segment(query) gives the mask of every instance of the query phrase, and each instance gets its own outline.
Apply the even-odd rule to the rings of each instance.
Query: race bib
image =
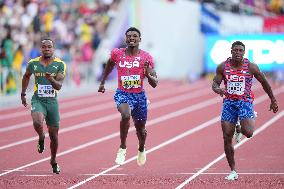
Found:
[[[132,75],[128,76],[121,76],[121,80],[123,88],[127,89],[136,88],[140,88],[141,86],[141,82],[140,75]]]
[[[38,92],[37,90],[38,97],[55,97],[55,91],[52,86],[53,85],[42,85],[38,84]]]
[[[227,87],[227,92],[230,94],[243,95],[245,90],[245,81],[237,82],[233,82],[229,81]]]

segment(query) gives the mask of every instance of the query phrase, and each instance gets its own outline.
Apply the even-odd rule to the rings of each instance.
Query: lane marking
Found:
[[[197,104],[177,111],[175,112],[169,113],[149,121],[147,125],[147,127],[167,120],[173,118],[177,117],[202,108],[207,107],[211,104],[215,104],[217,102],[223,100],[219,97],[216,97],[216,98],[206,101]],[[120,132],[116,132],[114,133],[95,140],[89,142],[59,153],[58,152],[57,157],[59,157],[70,153],[87,147],[96,144],[113,138],[119,136]],[[41,163],[50,159],[50,156],[43,159],[27,164],[9,171],[0,174],[0,176],[2,176],[13,172],[19,170]],[[136,128],[132,127],[129,129],[129,133],[133,131],[135,131],[135,129]],[[215,118],[215,122],[219,120],[219,116]],[[198,128],[195,128],[191,130],[195,130]],[[120,116],[119,114],[116,115]]]
[[[220,121],[220,116],[218,116],[198,126],[172,138],[161,144],[154,147],[149,150],[146,151],[146,154],[150,153],[174,142],[178,140],[201,130],[207,127],[211,126],[215,123],[219,121]],[[114,165],[114,166],[99,173],[98,174],[88,178],[68,188],[69,189],[73,189],[78,187],[100,176],[104,174],[113,170],[114,170],[121,166],[119,165]],[[259,101],[255,101],[255,104],[257,104],[265,100],[266,99],[268,99],[267,94],[263,95],[257,100]],[[126,164],[132,161],[136,160],[137,156],[135,156],[125,161],[122,165]],[[279,120],[274,117],[272,119],[265,123],[267,124],[268,122],[270,125],[271,120],[276,120],[272,122]],[[283,89],[283,87],[277,89],[281,89],[277,94],[282,92]],[[242,140],[238,145],[242,144],[243,142],[248,140]],[[282,110],[281,115],[283,114],[284,114],[284,110],[283,112]],[[265,125],[265,124],[261,126],[264,127]],[[282,117],[280,116],[280,117],[278,116],[280,118]]]
[[[209,169],[212,166],[221,160],[225,157],[225,153],[222,154],[214,160],[205,166],[200,170],[197,172],[192,176],[187,179],[182,183],[178,186],[177,185],[176,189],[180,189],[182,188],[202,173]],[[284,110],[278,113],[268,121],[259,128],[256,130],[255,130],[253,138],[261,132],[263,131],[270,126],[275,122],[281,118],[284,114]],[[250,140],[251,139],[245,138],[239,143],[235,145],[234,144],[234,149],[236,149]]]
[[[200,130],[214,124],[215,123],[220,120],[220,116],[218,116],[192,129],[188,130],[188,131],[177,136],[151,149],[146,151],[146,153],[149,153],[169,144],[176,141],[177,140]],[[150,121],[147,125],[148,127],[152,125],[153,124],[158,123],[162,121],[186,114],[187,113],[195,110],[199,108],[205,107],[209,106],[205,102],[197,104],[193,106],[179,110],[180,111],[173,112],[157,118]],[[70,149],[57,154],[57,157],[59,157],[70,153],[87,147],[113,138],[117,136],[119,136],[119,132],[117,132],[112,134],[89,142]],[[0,174],[0,176],[2,176],[34,165],[41,163],[50,159],[50,157],[45,158],[22,166],[6,172]],[[88,178],[87,180],[81,182],[73,186],[79,186],[89,181],[89,179],[91,180],[99,176],[119,167],[121,165],[116,165],[100,173],[93,177]],[[123,163],[125,164],[136,159],[136,155]],[[278,91],[275,95],[279,94],[284,88],[284,87],[274,90]],[[261,100],[254,104],[260,103],[269,98],[268,97],[264,98],[262,98],[261,98],[260,96]],[[218,97],[218,99],[212,99],[206,102],[213,101],[220,101],[221,98]],[[135,130],[133,127],[129,129],[129,133]],[[268,96],[266,94],[262,96],[264,96]]]
[[[164,106],[166,106],[179,102],[184,101],[186,98],[187,100],[202,96],[203,95],[208,93],[207,89],[202,89],[204,90],[197,91],[191,94],[192,95],[185,94],[187,95],[176,96],[150,104],[149,109],[149,110],[157,108]],[[120,115],[117,111],[116,113],[106,116],[88,121],[87,121],[64,128],[59,130],[59,134],[63,133],[68,132],[82,128],[91,126],[116,119],[120,118]],[[38,135],[33,137],[29,138],[15,142],[6,145],[0,146],[0,150],[6,149],[15,146],[29,142],[34,141],[38,139]],[[210,102],[207,105],[218,103],[222,99],[219,97],[214,97],[215,101],[209,100],[198,104],[201,104]],[[187,107],[189,108],[194,106],[196,105],[194,105]],[[46,133],[45,136],[48,137],[48,133]]]
[[[238,172],[238,175],[277,175],[275,176],[280,175],[284,175],[284,172],[277,172],[273,173],[269,172],[265,173],[264,171],[263,173],[257,172],[243,172],[245,173]],[[206,173],[202,172],[204,173],[200,173],[200,175],[228,175],[228,172],[224,173],[218,172]],[[171,173],[169,174],[178,175],[193,175],[196,173],[194,172],[190,173]]]
[[[70,101],[70,102],[61,101],[59,102],[61,110],[69,108],[73,106],[78,106],[78,104],[83,105],[92,103],[105,101],[109,101],[109,97],[114,93],[114,90],[110,90],[107,94],[103,95],[95,94],[94,92],[94,96],[90,96],[86,98],[85,97],[81,98],[80,97]],[[150,90],[148,96],[150,95],[154,97],[152,98],[157,98],[162,97],[167,95],[167,93],[170,94],[174,92],[185,92],[185,91],[194,89],[199,88],[204,88],[204,87],[206,83],[202,82],[204,83],[195,83],[191,85],[188,85],[184,84],[175,88],[175,90],[169,90],[169,86],[166,86],[159,89],[159,93],[153,90]],[[30,115],[30,112],[25,109],[22,111],[12,113],[8,113],[5,115],[1,115],[0,120],[2,120],[14,118],[27,115]],[[155,93],[152,95],[150,94]]]
[[[84,115],[88,113],[92,113],[103,110],[109,109],[114,107],[114,102],[110,102],[106,103],[103,103],[98,105],[94,105],[84,108],[78,109],[68,112],[62,113],[61,115],[61,119],[65,119],[71,117],[77,116]],[[32,121],[26,121],[28,122],[20,123],[11,126],[0,128],[0,133],[14,130],[31,126],[32,125]],[[191,95],[185,94],[181,94],[181,95],[168,98],[168,101],[172,100],[177,102],[180,101],[193,98]],[[205,90],[203,86],[203,89],[192,92],[193,97],[197,97],[208,94],[209,90],[211,89],[206,88]],[[171,89],[171,93],[175,93],[180,91],[184,92],[185,91],[191,91],[192,89],[193,88],[181,87],[179,89],[172,91]],[[170,93],[156,93],[159,94],[155,96],[150,99],[156,98],[160,98],[160,97],[168,95]],[[166,104],[167,100],[167,99],[164,100],[164,104]],[[207,89],[207,93],[203,92]],[[181,96],[181,99],[177,98]],[[168,88],[167,91],[169,91]]]

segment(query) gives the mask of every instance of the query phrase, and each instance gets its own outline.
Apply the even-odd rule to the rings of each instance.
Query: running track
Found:
[[[136,164],[137,140],[133,125],[129,129],[127,159],[124,165],[120,166],[115,165],[114,161],[119,144],[119,114],[114,106],[113,97],[114,91],[109,91],[104,94],[100,94],[96,92],[77,97],[60,99],[61,123],[58,159],[62,172],[58,175],[52,174],[49,163],[49,138],[46,139],[46,151],[42,154],[37,154],[36,149],[37,137],[33,129],[29,109],[20,106],[13,108],[0,108],[0,188],[108,188],[132,188],[197,188],[284,188],[284,152],[283,147],[284,139],[283,135],[284,109],[284,86],[272,86],[280,107],[277,115],[269,112],[269,99],[258,84],[254,85],[255,101],[255,109],[258,113],[257,124],[254,137],[249,140],[244,139],[236,147],[235,156],[239,179],[233,182],[225,181],[224,176],[230,171],[223,153],[223,145],[219,114],[221,110],[222,99],[211,91],[211,81],[201,80],[190,84],[181,83],[173,81],[162,81],[155,90],[146,85],[147,94],[151,102],[149,110],[149,119],[147,124],[148,136],[146,144],[147,153],[147,164],[141,168]]]

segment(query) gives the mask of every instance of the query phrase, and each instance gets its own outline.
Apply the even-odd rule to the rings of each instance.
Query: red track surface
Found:
[[[239,177],[237,181],[229,182],[224,180],[224,176],[230,171],[223,154],[223,142],[219,119],[222,104],[221,99],[211,91],[210,82],[202,80],[195,83],[186,84],[170,81],[162,81],[156,89],[147,88],[147,94],[151,102],[149,111],[147,147],[147,162],[144,167],[140,167],[136,164],[137,140],[133,125],[130,129],[128,139],[127,162],[121,166],[115,165],[114,161],[119,144],[119,116],[113,102],[113,91],[103,94],[96,93],[60,100],[60,107],[62,119],[59,140],[58,162],[62,171],[59,175],[52,174],[49,163],[49,139],[46,140],[46,151],[42,154],[38,154],[35,148],[37,137],[33,128],[28,109],[20,106],[15,108],[6,108],[0,111],[0,188],[73,188],[77,186],[81,188],[172,188],[180,187],[195,188],[284,188],[284,151],[282,146],[284,142],[283,132],[284,110],[284,86],[272,86],[280,108],[277,114],[269,112],[269,99],[258,84],[254,91],[256,96],[255,109],[258,113],[255,136],[249,140],[243,140],[236,149],[235,157]]]

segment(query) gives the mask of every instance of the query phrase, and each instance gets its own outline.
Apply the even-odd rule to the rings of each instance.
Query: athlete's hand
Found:
[[[21,99],[22,103],[26,108],[28,104],[27,103],[26,96],[22,96],[21,94]]]
[[[221,97],[226,96],[226,90],[222,88],[219,88],[217,92]]]
[[[147,78],[150,74],[150,66],[148,65],[150,65],[149,61],[146,61],[144,64],[144,73],[146,76]]]
[[[100,84],[98,91],[99,92],[104,93],[105,91],[105,89],[104,84]]]
[[[46,72],[45,74],[45,78],[49,80],[50,82],[52,80],[55,75],[56,74],[52,73]]]
[[[271,102],[269,111],[273,110],[274,114],[275,113],[278,111],[278,107],[277,102],[276,100],[272,100]]]

